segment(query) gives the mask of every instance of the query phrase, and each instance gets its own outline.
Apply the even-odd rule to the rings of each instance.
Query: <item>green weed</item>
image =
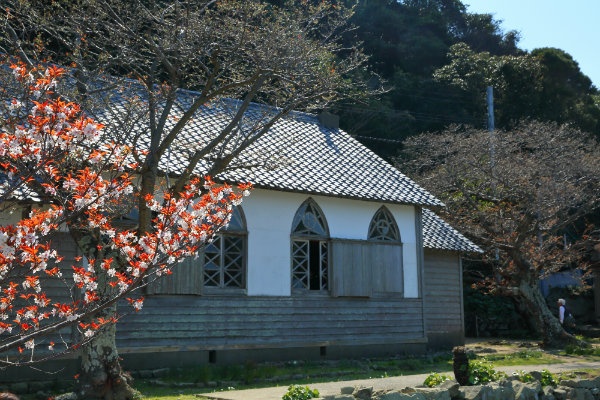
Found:
[[[433,372],[426,377],[423,384],[428,387],[433,387],[438,386],[444,382],[445,381],[450,379],[447,375],[441,374],[434,372]]]

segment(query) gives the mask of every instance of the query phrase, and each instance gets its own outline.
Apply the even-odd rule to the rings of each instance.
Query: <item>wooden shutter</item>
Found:
[[[201,294],[203,282],[201,262],[202,252],[199,257],[195,259],[193,257],[187,259],[183,262],[173,267],[171,275],[161,277],[147,286],[146,290],[146,294],[197,294]]]
[[[332,264],[331,273],[333,279],[332,286],[332,295],[338,297],[343,296],[364,297],[368,297],[372,295],[372,277],[369,259],[369,243],[358,241],[343,241],[337,240],[332,242],[332,256],[331,260]]]
[[[370,245],[370,262],[372,266],[373,288],[373,292],[396,293],[403,293],[403,289],[404,285],[403,280],[402,247],[400,244],[392,244],[372,242]]]

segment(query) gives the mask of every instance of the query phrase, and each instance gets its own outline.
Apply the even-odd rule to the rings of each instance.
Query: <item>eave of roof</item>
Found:
[[[422,214],[423,236],[424,247],[429,249],[446,250],[470,253],[483,253],[483,250],[447,223],[432,211],[423,207]]]

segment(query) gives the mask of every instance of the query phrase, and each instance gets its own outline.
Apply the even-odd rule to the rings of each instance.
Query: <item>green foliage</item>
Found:
[[[500,380],[506,376],[505,372],[496,371],[493,366],[490,362],[485,360],[479,361],[471,361],[469,364],[469,384],[474,385],[479,385]]]
[[[541,385],[544,386],[557,386],[558,384],[558,379],[556,376],[546,369],[545,369],[541,371]]]
[[[482,335],[490,335],[496,337],[527,337],[531,333],[526,329],[527,325],[522,319],[516,308],[514,303],[510,298],[502,296],[487,294],[481,290],[466,287],[464,290],[464,301],[466,328],[466,334],[470,336]]]
[[[567,355],[573,355],[600,356],[600,348],[597,347],[587,346],[584,347],[576,344],[567,344],[564,350]]]
[[[319,397],[319,392],[315,389],[310,389],[308,386],[292,385],[288,387],[288,391],[283,395],[282,400],[306,400]]]
[[[535,379],[534,378],[530,373],[526,372],[523,370],[519,370],[512,373],[514,374],[511,374],[519,379],[519,381],[526,383],[529,382],[531,382]]]
[[[428,387],[433,387],[438,386],[444,382],[445,381],[450,379],[447,375],[436,373],[438,372],[433,372],[426,377],[423,384]]]

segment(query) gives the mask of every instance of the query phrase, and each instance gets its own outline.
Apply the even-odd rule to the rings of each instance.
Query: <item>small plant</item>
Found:
[[[600,350],[599,348],[595,348],[589,345],[587,346],[583,345],[572,344],[568,344],[565,348],[564,350],[566,354],[571,355],[593,355],[595,356],[600,355]]]
[[[505,373],[496,371],[491,363],[485,360],[479,361],[472,361],[469,365],[469,385],[477,385],[484,384],[495,381],[499,380],[507,375]]]
[[[315,389],[310,389],[308,386],[292,385],[288,387],[288,391],[283,395],[282,400],[306,400],[320,397],[319,396],[319,392]]]
[[[531,382],[535,379],[533,377],[530,373],[523,371],[525,370],[520,370],[513,372],[513,376],[517,377],[518,380],[525,383],[530,382]]]
[[[556,386],[558,385],[558,381],[557,377],[546,369],[545,369],[541,371],[541,385],[544,386]]]
[[[428,375],[424,382],[424,385],[428,387],[433,387],[438,386],[441,384],[445,381],[450,379],[448,376],[434,372]]]

